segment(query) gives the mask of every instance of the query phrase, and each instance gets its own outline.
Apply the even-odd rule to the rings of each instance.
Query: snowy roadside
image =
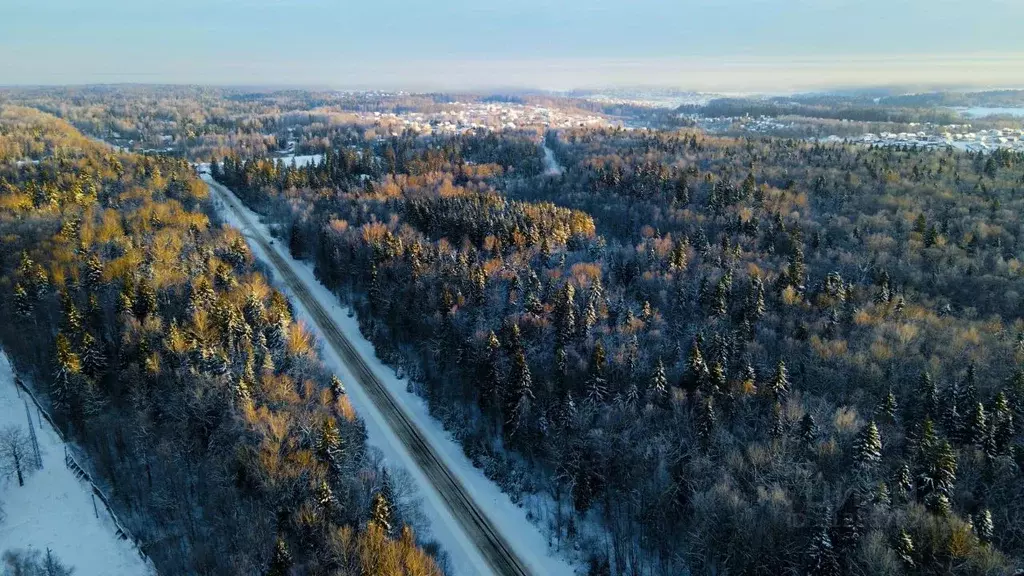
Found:
[[[406,382],[400,379],[376,357],[373,347],[360,333],[357,320],[315,276],[311,264],[296,260],[276,242],[272,247],[289,265],[364,359],[372,371],[384,384],[451,471],[457,475],[493,524],[501,531],[519,557],[523,559],[535,574],[556,576],[574,574],[574,567],[548,547],[547,540],[528,518],[526,509],[518,506],[466,458],[461,448],[429,413],[425,401],[406,389]],[[424,498],[424,511],[430,522],[433,536],[448,553],[457,574],[464,576],[490,573],[487,564],[457,522],[449,513],[444,501],[419,469],[414,460],[340,358],[325,346],[323,358],[349,385],[349,395],[357,411],[366,422],[369,444],[381,450],[390,463],[406,469],[421,488]],[[223,203],[219,196],[218,184],[211,185],[215,207],[223,220],[249,234],[245,227]],[[270,233],[253,211],[241,208],[263,237],[271,239]],[[297,298],[292,298],[299,316],[313,329],[316,324]],[[258,243],[250,242],[250,246],[257,258],[270,265]],[[279,278],[275,278],[276,285],[287,290]],[[210,177],[204,173],[203,179],[210,183]]]
[[[0,422],[3,428],[16,425],[28,435],[29,425],[25,407],[27,402],[38,441],[43,468],[25,476],[25,486],[19,486],[16,478],[0,479],[0,504],[7,517],[0,522],[0,552],[17,549],[45,551],[49,548],[59,560],[73,568],[75,576],[127,576],[156,574],[152,566],[142,559],[130,541],[116,537],[117,528],[98,499],[94,501],[90,484],[79,479],[65,464],[63,443],[57,433],[39,413],[27,395],[16,386],[11,365],[5,354],[0,351]]]

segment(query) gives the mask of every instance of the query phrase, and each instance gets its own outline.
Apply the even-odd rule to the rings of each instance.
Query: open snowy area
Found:
[[[466,458],[461,448],[429,413],[425,401],[407,389],[407,381],[396,377],[394,372],[376,357],[373,346],[361,334],[357,320],[315,276],[311,264],[294,259],[280,242],[274,242],[273,247],[331,316],[333,320],[402,407],[408,416],[423,433],[451,471],[456,474],[512,546],[519,557],[528,563],[533,573],[554,576],[575,574],[574,568],[549,547],[547,539],[529,519],[526,510],[518,506]],[[368,444],[381,450],[390,466],[407,470],[422,491],[423,509],[431,528],[430,537],[438,541],[449,555],[454,573],[459,576],[472,576],[491,573],[486,564],[459,524],[448,511],[443,498],[432,486],[409,453],[347,367],[328,346],[323,348],[323,359],[347,385],[349,398],[367,426]],[[272,238],[265,224],[255,224],[258,230],[250,230],[229,210],[220,197],[222,186],[210,184],[218,213],[228,223],[240,229],[249,237],[254,231],[266,238]],[[276,275],[275,285],[289,294],[298,316],[315,332],[317,328],[308,310],[288,290]],[[248,242],[256,258],[270,264],[257,242]],[[241,207],[250,222],[261,222],[258,214]],[[213,181],[205,172],[202,177],[208,184]]]
[[[45,419],[41,419],[31,399],[15,385],[12,369],[6,356],[0,351],[0,432],[13,426],[17,427],[27,436],[29,432],[26,401],[40,449],[42,469],[26,474],[24,486],[19,486],[15,476],[0,479],[0,507],[6,516],[0,523],[0,553],[11,550],[39,550],[44,556],[48,548],[65,565],[74,569],[75,576],[99,576],[146,575],[155,573],[140,556],[130,541],[122,540],[115,535],[117,529],[99,500],[94,503],[90,484],[78,479],[65,464],[63,442]],[[30,451],[30,459],[34,459],[34,451]]]

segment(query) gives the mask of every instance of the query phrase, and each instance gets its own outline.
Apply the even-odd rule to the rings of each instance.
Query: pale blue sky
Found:
[[[519,0],[515,1],[279,0],[0,0],[0,84],[112,82],[184,82],[230,84],[315,84],[346,88],[450,88],[527,86],[561,88],[637,83],[708,89],[784,89],[816,84],[884,83],[902,81],[1024,85],[1024,0]]]

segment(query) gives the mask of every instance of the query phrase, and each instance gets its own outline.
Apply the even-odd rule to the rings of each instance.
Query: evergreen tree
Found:
[[[772,377],[767,384],[765,388],[766,394],[773,400],[780,403],[788,394],[790,386],[788,378],[788,373],[784,361],[780,358]]]
[[[691,385],[691,389],[699,389],[706,383],[710,376],[709,370],[702,353],[700,345],[700,338],[694,340],[689,353],[687,363],[689,376]]]
[[[281,537],[277,537],[274,550],[266,576],[289,576],[291,573],[291,569],[293,561],[287,545]]]
[[[574,297],[575,299],[575,289],[570,282],[566,282],[559,292],[556,302],[556,307],[555,311],[556,319],[556,331],[557,329],[556,345],[560,346],[564,346],[571,342],[572,335],[575,333],[576,327]]]
[[[333,396],[336,401],[346,394],[346,390],[344,385],[336,374],[332,374],[329,386]]]
[[[530,424],[529,420],[534,397],[532,386],[532,379],[528,363],[522,350],[517,350],[514,356],[510,389],[511,395],[507,403],[506,412],[509,416],[506,431],[509,437],[522,436],[526,433]]]
[[[1000,454],[1005,452],[1014,434],[1014,418],[1008,401],[1004,392],[1000,391],[995,397],[992,402],[991,415],[992,439],[996,452]]]
[[[978,515],[974,524],[975,531],[979,539],[984,543],[988,544],[992,542],[994,530],[992,515],[990,510],[986,508],[981,511]]]
[[[606,359],[606,353],[602,342],[598,341],[595,345],[591,357],[589,375],[587,386],[587,400],[596,405],[600,405],[604,400],[607,395],[607,390],[605,377]]]
[[[370,518],[369,522],[373,523],[382,529],[384,533],[390,535],[393,529],[392,524],[392,517],[391,504],[379,490],[374,496],[371,505]]]
[[[16,313],[20,316],[26,318],[32,316],[34,310],[35,304],[34,298],[28,292],[22,284],[19,283],[14,286],[14,304]]]
[[[655,404],[659,406],[665,406],[668,400],[668,385],[664,365],[660,357],[656,364],[651,378],[650,389]]]
[[[981,402],[975,402],[966,419],[962,436],[965,442],[979,446],[983,446],[988,429],[988,418]]]
[[[896,490],[896,494],[902,499],[906,499],[913,489],[913,480],[909,466],[904,462],[898,469],[893,483]]]
[[[863,505],[859,490],[852,490],[836,514],[836,523],[832,530],[832,539],[836,552],[843,564],[849,566],[864,530]]]
[[[899,559],[907,570],[913,570],[917,567],[914,560],[915,550],[913,540],[909,533],[901,529],[894,539],[893,545],[893,549]]]
[[[882,446],[879,431],[874,421],[871,421],[860,430],[854,442],[854,459],[858,466],[863,470],[869,470],[874,468],[881,462],[882,452],[881,454]]]
[[[801,419],[798,430],[798,438],[805,447],[809,449],[815,444],[818,434],[818,427],[812,415],[808,412]]]
[[[806,552],[805,569],[806,576],[839,576],[842,572],[836,552],[834,548],[830,533],[831,512],[826,509],[821,520],[816,527]]]
[[[925,433],[919,449],[917,477],[917,490],[918,498],[925,504],[928,509],[937,514],[948,514],[951,510],[950,500],[954,486],[956,475],[956,459],[955,454],[949,442],[936,439],[930,421],[925,422]]]
[[[748,300],[748,309],[747,313],[751,320],[756,322],[763,316],[766,310],[764,292],[764,288],[762,280],[758,276],[754,276],[751,282],[751,291]]]
[[[55,363],[52,386],[52,397],[55,406],[61,409],[67,410],[75,400],[77,378],[81,371],[81,362],[79,357],[72,349],[71,342],[64,333],[58,332],[56,339]]]
[[[891,387],[880,403],[876,412],[879,418],[889,422],[894,422],[897,414],[897,402],[894,394]]]
[[[717,421],[713,404],[713,401],[709,398],[700,403],[696,424],[696,429],[698,437],[704,444],[708,443],[713,435]]]

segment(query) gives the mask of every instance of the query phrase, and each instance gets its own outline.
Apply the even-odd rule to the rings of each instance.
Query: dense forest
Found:
[[[796,139],[712,137],[694,130],[522,129],[438,137],[387,137],[338,113],[300,109],[314,93],[163,95],[159,105],[193,110],[204,132],[230,109],[234,128],[221,140],[183,140],[178,155],[201,159],[217,154],[211,173],[262,215],[295,255],[314,261],[319,279],[356,308],[361,326],[380,357],[403,373],[476,465],[531,512],[556,547],[581,549],[592,575],[692,574],[1010,574],[1024,566],[1024,202],[1024,156],[1007,152],[981,153],[815,143]],[[72,254],[98,254],[108,304],[104,358],[157,353],[161,377],[143,393],[120,383],[100,407],[144,414],[144,424],[106,421],[103,410],[81,429],[106,459],[124,458],[131,442],[185,442],[181,425],[163,434],[165,414],[174,413],[210,438],[227,428],[251,442],[266,442],[266,427],[253,432],[235,397],[234,375],[218,388],[233,426],[191,415],[210,398],[183,400],[176,380],[195,355],[168,352],[133,311],[140,287],[158,285],[160,326],[168,335],[196,324],[191,295],[201,278],[244,312],[253,263],[236,233],[210,227],[205,197],[182,162],[159,157],[128,156],[124,176],[104,175],[123,202],[85,193],[80,230],[102,229],[110,212],[132,244],[115,249],[85,232],[90,249],[49,250],[65,228],[57,206],[27,180],[54,160],[8,168],[4,226],[32,226],[35,236],[13,243],[3,264],[14,302],[30,302],[36,261],[48,272],[48,342],[9,344],[37,379],[54,378],[49,359],[66,329],[64,301],[89,309]],[[305,538],[303,491],[278,484],[209,487],[278,510],[259,532],[261,562],[268,563],[278,538],[315,572],[341,537]],[[345,495],[354,539],[372,533],[382,473],[358,450],[346,472],[348,490],[327,481],[333,495]],[[138,212],[151,202],[195,215],[212,256],[176,258],[205,264],[162,273],[158,227],[178,226],[177,254],[197,252],[191,229],[166,213]],[[94,113],[98,137],[114,122],[138,123],[146,96],[94,94],[60,113],[70,119]],[[296,383],[299,408],[286,403],[290,420],[334,413],[345,446],[361,446],[361,430],[340,396],[312,403]],[[249,352],[197,338],[247,383],[249,401],[283,410],[263,384],[246,380]],[[328,384],[313,351],[300,372],[287,345],[271,354],[276,378]],[[271,157],[282,125],[303,150],[324,153],[318,162],[296,167]],[[52,158],[54,146],[41,143],[20,150],[0,139],[0,158]],[[903,101],[863,106],[878,115],[896,107],[916,113],[927,104]],[[302,487],[324,474],[315,446]],[[195,466],[240,461],[211,449]],[[408,96],[411,108],[444,105],[437,96]],[[815,114],[835,105],[810,98],[793,100]],[[151,179],[137,164],[159,166],[159,192]],[[179,491],[186,470],[162,470]],[[564,170],[545,170],[543,144]],[[137,356],[117,370],[146,373]],[[22,99],[49,111],[50,97]],[[194,193],[173,192],[173,175]],[[119,268],[117,262],[133,250],[142,255]],[[263,302],[269,318],[276,308],[272,294]],[[267,356],[254,341],[256,367]],[[80,339],[66,337],[81,361]],[[137,277],[151,263],[150,284]],[[178,131],[180,118],[159,129]],[[106,381],[133,381],[107,372]],[[23,245],[32,264],[22,267]]]
[[[75,439],[143,549],[162,574],[236,574],[441,575],[441,571],[406,524],[397,486],[365,443],[365,430],[349,403],[343,383],[323,368],[312,335],[294,319],[289,301],[262,276],[241,234],[214,221],[206,189],[187,162],[173,158],[119,153],[85,138],[67,123],[32,109],[0,108],[0,306],[0,342],[23,378],[48,400],[63,431]]]
[[[471,459],[511,494],[545,493],[558,504],[542,518],[556,544],[583,543],[593,574],[751,573],[868,574],[1002,574],[1024,559],[1024,324],[1021,320],[1024,157],[1002,152],[987,155],[818,144],[786,139],[724,139],[691,132],[580,129],[547,134],[545,141],[566,169],[557,177],[530,170],[542,154],[535,134],[506,132],[499,138],[377,139],[372,160],[340,161],[334,155],[304,170],[232,155],[213,167],[213,174],[274,223],[295,254],[315,261],[320,279],[356,305],[362,326],[382,358],[408,372]],[[579,522],[598,522],[608,537],[594,540]],[[486,152],[496,139],[503,153]]]

